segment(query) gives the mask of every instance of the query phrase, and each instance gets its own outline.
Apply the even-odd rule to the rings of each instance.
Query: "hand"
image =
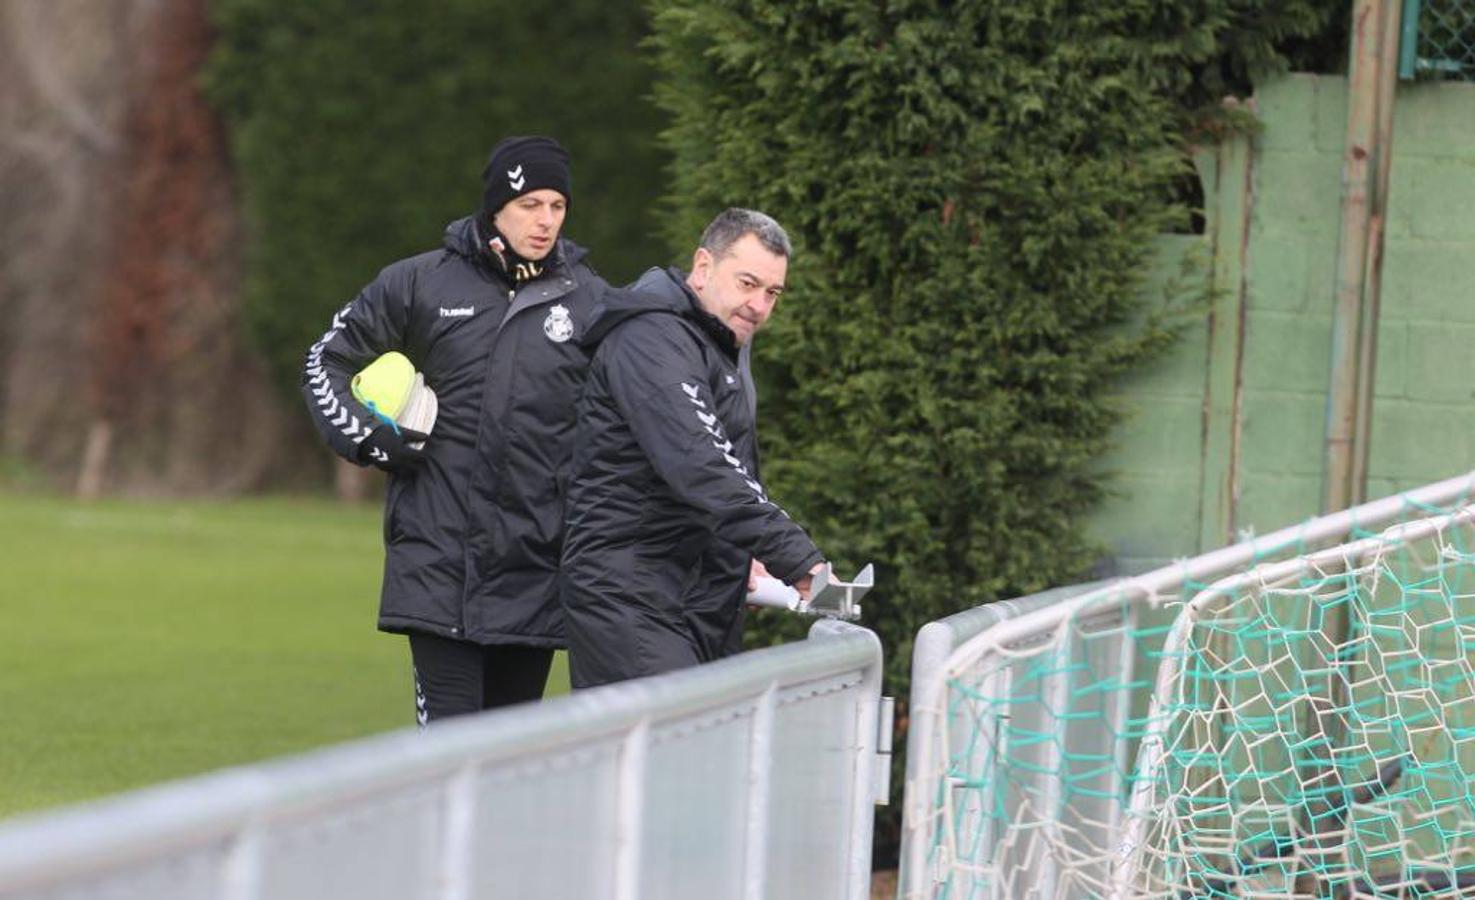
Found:
[[[754,557],[751,562],[750,573],[748,579],[747,589],[750,594],[758,589],[758,583],[757,579],[761,577],[771,577],[764,564]]]
[[[416,470],[426,462],[423,451],[413,448],[408,444],[425,441],[428,435],[409,429],[400,428],[398,432],[388,424],[383,424],[374,429],[359,445],[359,462],[366,464],[371,464],[383,471],[402,474]]]
[[[820,561],[811,568],[808,573],[797,580],[792,585],[798,592],[803,600],[808,603],[812,598],[813,578],[828,567],[828,562]]]

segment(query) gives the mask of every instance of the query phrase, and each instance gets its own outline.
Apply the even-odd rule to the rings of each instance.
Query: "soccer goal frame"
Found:
[[[909,703],[908,772],[904,810],[900,896],[905,897],[1055,897],[1106,896],[1111,892],[1130,793],[1131,759],[1148,726],[1147,708],[1173,605],[1184,603],[1209,583],[1266,562],[1304,554],[1380,531],[1395,522],[1442,513],[1475,495],[1475,471],[1308,521],[1041,606],[1017,603],[1020,612],[984,619],[972,611],[944,620],[953,648],[944,656],[934,648],[924,665],[919,645]],[[1094,800],[1083,816],[1063,804],[1065,790],[1079,790]],[[1093,703],[1087,714],[1074,719],[1068,702],[1075,696]]]
[[[1112,899],[1187,896],[1448,896],[1475,888],[1475,864],[1460,858],[1475,831],[1475,805],[1468,790],[1475,725],[1475,670],[1471,663],[1471,609],[1475,604],[1475,505],[1451,513],[1398,524],[1377,535],[1228,576],[1199,591],[1179,612],[1166,639],[1132,781],[1132,792],[1112,877]],[[1403,777],[1425,785],[1375,804]],[[1433,854],[1418,852],[1431,834],[1436,835]],[[1199,834],[1199,818],[1213,825]]]

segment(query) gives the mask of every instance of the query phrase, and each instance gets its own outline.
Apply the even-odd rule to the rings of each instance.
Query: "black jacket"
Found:
[[[564,490],[574,428],[574,404],[584,382],[590,353],[577,338],[589,329],[606,285],[583,261],[584,249],[560,239],[543,274],[514,291],[498,262],[490,256],[474,218],[465,218],[447,226],[442,248],[391,264],[333,319],[330,329],[308,352],[301,385],[315,424],[338,454],[357,463],[358,444],[378,424],[350,394],[350,378],[384,351],[400,350],[416,365],[439,398],[438,418],[425,448],[428,463],[412,474],[390,477],[384,519],[386,556],[378,626],[390,632],[422,631],[481,643],[560,647],[566,645],[557,596],[557,568],[561,552]]]
[[[678,271],[651,270],[633,286],[630,309],[608,311],[584,339],[598,345],[579,407],[563,564],[563,599],[570,642],[570,664],[574,685],[582,687],[662,672],[700,662],[731,649],[732,625],[740,614],[750,558],[756,555],[775,576],[791,582],[804,575],[822,556],[805,532],[768,498],[758,478],[752,388],[739,368],[739,349],[730,329],[703,311]]]

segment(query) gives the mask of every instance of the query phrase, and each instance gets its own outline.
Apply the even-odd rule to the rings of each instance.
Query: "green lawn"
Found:
[[[291,498],[211,503],[78,502],[8,494],[0,496],[0,753],[0,816],[81,800],[226,766],[277,756],[413,724],[412,688],[405,640],[374,630],[382,559],[378,509]],[[549,690],[566,691],[566,671],[560,654]]]

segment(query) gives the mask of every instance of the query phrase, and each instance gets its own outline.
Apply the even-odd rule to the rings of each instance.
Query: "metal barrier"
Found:
[[[1128,797],[1131,754],[1143,728],[1152,676],[1166,629],[1143,618],[1201,584],[1260,562],[1317,549],[1411,514],[1420,517],[1475,494],[1475,473],[1469,473],[1179,562],[1136,577],[1024,599],[990,622],[986,607],[925,626],[914,657],[900,882],[901,897],[1024,897],[1019,879],[1029,880],[1028,896],[1099,896],[1106,891]],[[924,641],[923,635],[941,624],[945,636]],[[1016,679],[1030,679],[1024,690],[1013,686]]]
[[[914,646],[911,671],[912,701],[907,743],[904,818],[910,823],[926,813],[934,799],[934,793],[921,786],[922,761],[927,750],[922,744],[921,734],[935,732],[944,726],[937,718],[947,713],[935,703],[920,703],[918,685],[935,685],[945,681],[945,665],[956,649],[986,630],[1011,619],[1046,609],[1104,585],[1105,580],[1051,589],[1024,597],[1000,601],[968,610],[926,624],[918,633]],[[911,896],[931,883],[924,856],[919,860],[908,860],[917,851],[909,829],[904,834],[899,888],[902,896]],[[956,740],[949,753],[962,751]],[[913,804],[922,804],[922,811],[910,811]],[[955,733],[953,737],[961,741],[963,736]]]
[[[878,727],[882,665],[880,642],[871,631],[825,620],[812,626],[808,641],[762,650],[682,672],[590,690],[548,702],[440,723],[424,734],[397,732],[294,758],[226,771],[0,826],[0,898],[221,898],[559,898],[866,898],[869,890],[873,803],[884,797],[890,734]]]

